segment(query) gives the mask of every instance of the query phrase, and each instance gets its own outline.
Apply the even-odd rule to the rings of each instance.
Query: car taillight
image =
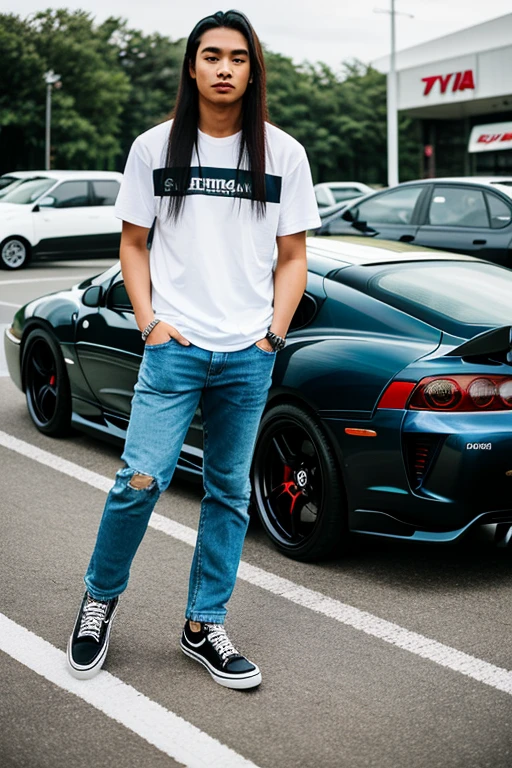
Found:
[[[404,409],[411,393],[415,387],[415,383],[411,382],[393,381],[386,389],[383,393],[378,404],[378,408],[400,409]]]
[[[480,408],[484,408],[492,404],[492,403],[498,394],[498,387],[493,381],[486,378],[480,378],[473,381],[469,384],[468,391],[469,396],[474,405]]]
[[[456,408],[462,397],[462,392],[457,382],[450,379],[434,379],[423,385],[421,392],[421,397],[426,407],[435,409],[452,410]],[[422,403],[415,403],[416,406]],[[414,397],[411,400],[411,404]]]
[[[512,407],[512,380],[505,380],[500,384],[499,389],[499,394],[504,403],[510,407]]]
[[[457,412],[472,411],[495,411],[512,409],[512,377],[500,376],[486,376],[457,375],[447,376],[428,377],[420,381],[414,389],[406,407],[412,410],[429,410]]]

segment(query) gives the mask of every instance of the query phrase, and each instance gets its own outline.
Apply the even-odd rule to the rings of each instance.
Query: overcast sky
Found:
[[[90,11],[99,23],[110,15],[127,19],[130,25],[149,33],[157,31],[174,39],[187,37],[195,23],[201,18],[218,10],[226,10],[233,7],[247,14],[263,42],[275,51],[291,57],[296,61],[324,61],[337,70],[341,61],[348,58],[357,58],[369,62],[389,53],[390,37],[389,14],[373,12],[375,8],[390,8],[390,0],[250,0],[233,0],[233,4],[211,0],[169,0],[165,4],[158,0],[67,0],[61,7]],[[414,19],[397,15],[397,46],[399,50],[511,12],[512,8],[511,0],[397,0],[396,9],[414,15]],[[0,0],[0,12],[15,13],[23,17],[50,6],[49,0]]]

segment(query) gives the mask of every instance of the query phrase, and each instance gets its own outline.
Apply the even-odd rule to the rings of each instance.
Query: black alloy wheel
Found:
[[[55,437],[68,435],[71,430],[71,396],[68,376],[59,346],[50,333],[43,329],[38,328],[30,332],[24,348],[23,359],[23,377],[29,414],[37,429],[43,433]]]
[[[15,270],[23,268],[29,263],[31,255],[30,247],[26,241],[20,237],[9,237],[2,242],[0,246],[0,268],[8,270]]]
[[[324,432],[318,422],[308,413],[295,405],[283,404],[271,408],[262,419],[252,467],[252,480],[255,506],[266,533],[281,552],[296,560],[318,560],[326,558],[338,551],[347,531],[346,508],[340,473],[334,453]]]

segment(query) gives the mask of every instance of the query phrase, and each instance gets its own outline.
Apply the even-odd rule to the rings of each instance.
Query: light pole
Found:
[[[44,79],[47,86],[46,97],[46,120],[45,143],[45,169],[50,171],[50,155],[51,133],[51,105],[52,87],[59,82],[61,76],[54,73],[53,70],[49,70],[44,75]]]
[[[397,84],[396,61],[396,47],[395,0],[391,0],[391,47],[390,70],[388,74],[387,85],[387,140],[388,162],[388,186],[393,186],[399,183],[398,152],[398,129],[397,106]]]
[[[391,0],[391,9],[373,9],[377,13],[389,13],[391,18],[391,43],[390,66],[389,72],[387,76],[387,134],[388,186],[394,186],[399,183],[398,144],[397,92],[396,51],[396,29],[395,18],[397,14],[403,15],[414,18],[412,14],[404,13],[396,11],[395,6],[395,0]]]

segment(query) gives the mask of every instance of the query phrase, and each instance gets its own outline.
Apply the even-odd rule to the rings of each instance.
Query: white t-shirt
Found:
[[[115,208],[117,218],[144,227],[151,227],[156,215],[157,219],[150,255],[152,304],[156,317],[171,324],[193,344],[211,351],[234,351],[247,347],[265,336],[273,315],[273,260],[276,238],[321,226],[308,161],[304,148],[294,138],[272,125],[266,123],[266,178],[267,200],[265,217],[260,219],[251,208],[250,193],[251,176],[247,170],[236,171],[241,133],[218,139],[198,131],[199,159],[195,149],[191,160],[191,178],[180,217],[176,223],[167,216],[168,196],[173,187],[173,170],[165,167],[166,146],[172,121],[167,121],[142,134],[134,142],[130,151]]]

